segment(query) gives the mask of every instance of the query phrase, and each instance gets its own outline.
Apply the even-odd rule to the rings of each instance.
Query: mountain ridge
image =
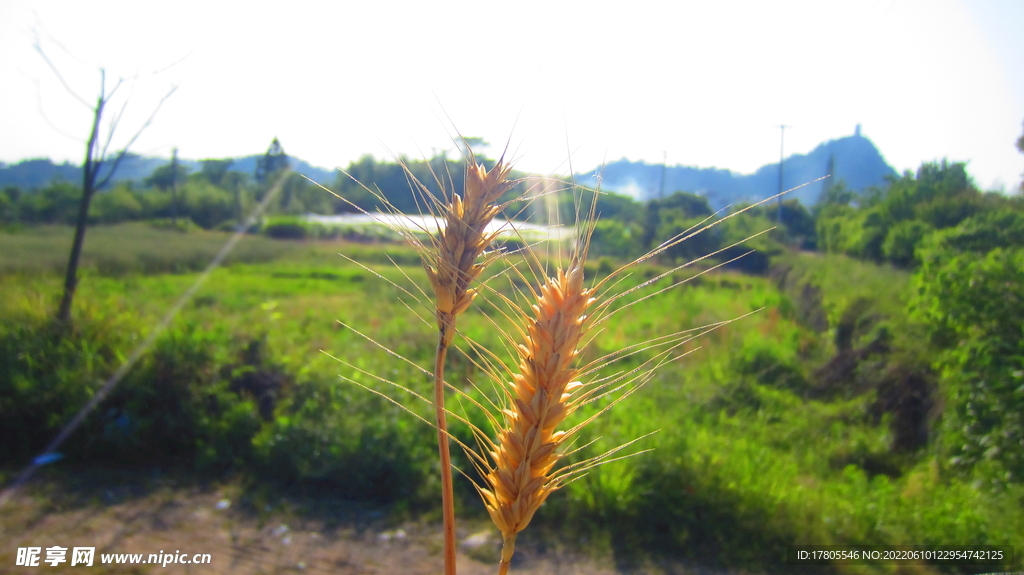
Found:
[[[778,193],[779,181],[779,163],[764,165],[751,174],[740,174],[727,169],[677,165],[664,167],[664,190],[660,191],[663,165],[634,162],[623,158],[604,167],[577,175],[577,181],[588,186],[596,185],[599,172],[602,189],[625,194],[639,200],[645,200],[679,191],[686,191],[706,197],[713,208],[719,209],[731,204],[758,201]],[[795,198],[807,206],[815,204],[826,185],[841,181],[851,190],[860,192],[871,186],[884,184],[887,176],[898,175],[868,138],[861,136],[859,126],[854,134],[821,143],[808,154],[792,154],[783,160],[784,190],[807,184],[789,193],[786,198]],[[815,181],[830,173],[832,180]]]
[[[671,166],[634,162],[624,158],[597,169],[577,175],[577,182],[594,187],[601,173],[601,189],[626,194],[640,201],[658,197],[664,169],[664,196],[680,190],[706,196],[710,205],[717,210],[731,204],[756,201],[775,195],[778,191],[779,163],[764,165],[752,174],[740,174],[727,169],[677,165]],[[833,171],[832,183],[843,181],[849,189],[859,192],[871,186],[884,184],[887,176],[896,176],[897,172],[887,163],[872,142],[860,134],[859,125],[854,134],[822,143],[808,154],[793,154],[784,159],[784,185],[786,189],[813,182],[790,193],[787,197],[797,199],[807,206],[814,204],[829,181],[815,181]],[[81,180],[81,168],[70,163],[54,164],[48,159],[29,159],[10,165],[0,162],[0,186],[14,185],[28,190],[47,185],[56,178],[76,183]],[[168,163],[169,159],[128,154],[119,168],[114,181],[142,181],[158,167]],[[333,181],[338,172],[317,167],[295,157],[289,157],[294,170],[325,185]],[[231,170],[252,174],[262,153],[232,159]],[[201,161],[181,159],[180,163],[192,173],[201,169]]]
[[[65,180],[79,185],[82,177],[81,167],[70,163],[55,164],[47,158],[26,159],[14,164],[0,163],[0,186],[16,186],[29,190],[45,186],[55,180]],[[127,154],[115,174],[114,182],[133,181],[140,182],[151,175],[155,169],[169,163],[171,159]],[[331,183],[337,172],[313,166],[303,160],[289,156],[292,168],[297,172],[322,183]],[[257,161],[264,155],[256,154],[237,158],[224,158],[232,161],[230,170],[254,175]],[[178,159],[179,163],[191,173],[201,171],[201,160]]]

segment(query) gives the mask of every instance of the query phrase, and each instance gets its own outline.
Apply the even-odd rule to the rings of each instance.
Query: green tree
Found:
[[[141,216],[143,207],[136,195],[125,185],[117,185],[114,189],[98,194],[90,207],[90,219],[105,224],[134,220]]]
[[[683,221],[695,220],[699,221],[713,213],[705,197],[681,191],[677,191],[664,198],[648,200],[644,205],[643,210],[636,213],[642,221],[643,231],[641,237],[641,242],[644,249],[649,250],[658,243],[665,241],[689,227],[694,221],[684,227],[679,227]],[[691,252],[687,248],[678,248],[669,257],[683,257]]]
[[[998,483],[1024,482],[1024,303],[1024,212],[1017,210],[1010,213],[992,213],[974,217],[953,228],[932,234],[920,247],[921,266],[914,277],[915,294],[911,304],[912,313],[925,325],[936,354],[935,366],[939,369],[947,407],[943,416],[941,445],[954,466],[974,471]]]
[[[23,195],[19,208],[20,216],[24,221],[46,223],[74,224],[80,208],[81,200],[81,188],[70,182],[57,179],[44,188]]]
[[[878,212],[883,219],[886,226],[899,221],[921,218],[921,207],[927,205],[952,207],[964,202],[964,198],[976,198],[979,194],[968,176],[965,163],[951,163],[944,160],[938,163],[923,163],[918,169],[916,177],[907,172],[900,178],[890,180],[890,185],[878,205]],[[932,208],[933,225],[940,228],[954,226],[972,213],[968,210],[958,214],[947,216],[941,209],[937,211]],[[950,201],[958,197],[960,201]]]
[[[918,220],[909,220],[900,222],[889,228],[888,233],[882,246],[883,256],[888,261],[899,267],[909,267],[918,261],[915,253],[918,243],[934,229],[926,223]]]
[[[22,194],[20,189],[16,186],[5,186],[0,193],[0,222],[13,222],[19,220],[19,208],[18,204]]]
[[[641,256],[640,234],[639,226],[635,224],[627,224],[614,219],[600,219],[595,223],[590,243],[590,253],[596,256],[610,256],[620,258],[634,258]]]
[[[201,173],[206,180],[213,185],[219,187],[223,187],[224,179],[234,161],[231,159],[207,159],[201,161]]]
[[[147,177],[143,181],[144,185],[157,188],[164,192],[171,189],[175,182],[183,182],[187,179],[188,173],[187,167],[176,162],[172,158],[172,161],[158,167]]]
[[[177,147],[172,150],[172,157],[171,162],[155,169],[153,173],[143,181],[146,186],[153,186],[163,191],[169,191],[171,195],[172,221],[176,227],[179,210],[179,200],[178,195],[179,187],[179,183],[186,180],[188,173],[187,168],[179,163],[177,159]]]
[[[1024,133],[1018,139],[1016,143],[1017,149],[1022,153],[1024,153]],[[1024,179],[1022,181],[1019,188],[1021,192],[1024,192]],[[1021,175],[1024,177],[1024,174]]]
[[[725,248],[714,258],[723,262],[740,258],[728,265],[734,268],[752,274],[763,274],[768,272],[771,257],[782,253],[783,247],[778,238],[771,235],[760,233],[775,226],[776,222],[762,215],[748,212],[722,221],[710,230],[718,247]]]
[[[682,191],[677,191],[667,197],[650,201],[656,201],[663,209],[679,209],[689,218],[693,218],[709,216],[713,213],[705,197]]]
[[[296,214],[303,213],[306,209],[303,200],[306,191],[309,186],[308,182],[301,174],[295,173],[290,173],[286,179],[280,193],[280,210],[286,213],[291,213]]]
[[[771,221],[783,223],[776,237],[781,241],[798,246],[803,249],[816,249],[817,241],[817,234],[814,218],[798,199],[791,199],[780,202],[776,202],[749,210],[751,215],[762,215]],[[778,216],[781,209],[782,217]]]
[[[232,216],[238,225],[243,225],[244,199],[247,175],[240,172],[229,170],[234,161],[230,159],[207,159],[200,161],[201,165],[200,177],[208,184],[227,192],[232,197]]]
[[[188,183],[188,194],[186,200],[183,204],[183,208],[193,222],[202,227],[208,229],[212,228],[235,217],[235,199],[230,192],[214,186],[202,179],[198,179]]]
[[[258,183],[265,184],[273,179],[273,176],[280,171],[289,168],[289,159],[276,136],[272,141],[266,153],[257,162],[255,173],[255,178]]]
[[[711,222],[706,222],[704,217],[690,217],[682,210],[678,208],[661,208],[660,213],[660,226],[657,236],[659,244],[683,238],[688,238],[670,247],[665,251],[665,255],[673,261],[689,261],[707,255],[720,247],[720,233],[713,228],[699,231]]]
[[[560,193],[554,197],[557,202],[559,222],[564,225],[572,225],[577,219],[577,211],[585,220],[592,205],[598,218],[605,220],[615,219],[623,223],[640,222],[643,212],[643,206],[630,197],[610,192],[597,191],[584,188],[577,188],[571,193]],[[546,180],[549,189],[562,189],[569,190],[573,185],[569,182],[558,180]],[[546,205],[550,197],[540,200]]]
[[[814,210],[815,214],[819,213],[828,207],[833,206],[848,206],[856,199],[856,193],[849,189],[844,180],[839,180],[834,182],[829,181],[829,185],[824,189],[819,201]]]
[[[244,221],[243,214],[247,200],[246,190],[249,184],[249,178],[248,174],[236,171],[227,171],[221,179],[220,187],[231,193],[234,199],[234,218],[238,226],[243,225]]]
[[[880,262],[886,261],[903,266],[910,265],[915,261],[914,248],[930,229],[950,228],[977,214],[996,209],[1006,201],[990,194],[982,194],[974,187],[963,163],[944,162],[924,163],[915,174],[907,170],[900,178],[890,178],[886,188],[873,190],[856,199],[857,207],[850,205],[850,198],[835,185],[817,208],[816,229],[819,245],[825,250]]]
[[[644,207],[641,241],[641,245],[646,252],[655,246],[655,240],[658,236],[658,231],[661,226],[660,204],[655,200],[649,200]]]

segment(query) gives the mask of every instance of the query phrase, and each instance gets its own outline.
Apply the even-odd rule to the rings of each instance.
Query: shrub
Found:
[[[297,221],[283,221],[273,223],[266,225],[263,229],[264,234],[275,239],[306,239],[308,234],[307,226]]]
[[[143,211],[143,207],[136,195],[123,186],[119,186],[109,191],[102,191],[94,196],[90,204],[89,211],[90,219],[96,222],[105,224],[116,223],[139,219]]]
[[[261,427],[256,407],[251,399],[230,390],[230,372],[222,369],[229,359],[223,355],[234,347],[226,337],[190,325],[168,333],[159,339],[143,363],[119,385],[104,405],[103,415],[94,423],[92,433],[81,434],[88,443],[85,451],[98,458],[132,463],[169,461],[202,469],[221,469],[250,461],[251,439]]]
[[[41,451],[56,434],[58,429],[99,389],[98,374],[110,368],[118,354],[119,342],[110,340],[110,333],[104,333],[103,342],[93,337],[107,330],[97,323],[86,322],[70,335],[64,336],[44,318],[6,318],[0,325],[0,434],[4,439],[0,444],[0,462],[21,464],[29,457]],[[114,330],[118,327],[106,325]]]
[[[233,348],[230,339],[220,334],[211,334],[193,326],[166,333],[129,376],[117,386],[98,412],[90,414],[83,427],[61,448],[70,460],[136,463],[169,461],[188,466],[223,468],[249,459],[251,439],[260,426],[253,402],[229,390],[229,381],[218,372],[226,358],[220,355]],[[68,334],[52,326],[46,317],[7,319],[0,330],[0,433],[5,439],[0,446],[0,463],[20,463],[43,449],[80,408],[90,399],[119,364],[138,327],[125,322],[123,315],[115,320],[99,320],[88,314],[76,319],[76,329]]]
[[[922,265],[914,280],[916,292],[910,308],[924,324],[938,353],[935,363],[941,374],[940,384],[948,405],[942,425],[944,451],[956,468],[974,470],[997,483],[1024,482],[1024,330],[1024,247],[993,247],[1015,241],[1017,214],[1001,214],[969,219],[956,228],[934,234],[922,249]]]
[[[600,256],[608,256],[622,258],[630,258],[639,256],[642,249],[638,227],[615,220],[605,219],[596,222],[591,240],[590,250],[592,254]]]
[[[808,380],[802,371],[796,358],[791,352],[770,341],[762,339],[756,339],[747,343],[736,358],[736,369],[739,374],[752,377],[757,383],[791,391],[798,394],[804,392],[809,386]]]
[[[918,244],[932,229],[926,223],[916,220],[907,220],[898,223],[890,228],[882,246],[882,251],[886,259],[895,265],[903,267],[908,267],[918,262],[915,251]]]
[[[384,503],[422,501],[434,493],[434,445],[430,434],[422,432],[421,424],[388,405],[378,397],[356,388],[315,380],[297,383],[294,392],[280,408],[277,415],[254,439],[253,443],[259,467],[265,475],[284,482],[300,482],[342,492],[349,498]]]

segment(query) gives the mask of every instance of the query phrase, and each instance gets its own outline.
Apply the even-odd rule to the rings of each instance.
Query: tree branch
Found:
[[[92,108],[88,102],[72,89],[63,76],[43,50],[37,34],[33,44],[34,49],[39,53],[51,70],[57,77],[67,91],[79,102],[88,109],[92,110]]]
[[[151,123],[162,106],[171,95],[177,90],[176,84],[163,96],[151,114],[130,139],[121,150],[113,161],[107,174],[102,181],[97,184],[97,189],[103,188],[110,180],[116,172],[117,168],[127,153],[131,146],[141,134]]]
[[[52,121],[45,111],[42,104],[40,83],[38,79],[30,78],[30,80],[34,83],[36,91],[36,96],[37,110],[47,124],[56,132],[64,136],[81,144],[86,143],[79,138],[63,130]]]

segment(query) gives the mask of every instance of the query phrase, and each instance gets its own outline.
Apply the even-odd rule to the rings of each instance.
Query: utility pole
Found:
[[[661,165],[661,169],[659,189],[659,199],[664,198],[664,192],[666,173],[666,169],[667,151],[663,151],[663,161]]]
[[[780,226],[783,224],[782,207],[782,198],[784,175],[784,132],[786,128],[792,126],[784,125],[779,125],[780,131],[780,151],[779,174],[778,187],[777,210],[777,222]]]
[[[175,229],[177,228],[177,221],[178,211],[177,207],[178,185],[177,179],[178,167],[177,155],[178,151],[177,147],[172,148],[171,177],[172,210],[172,224]]]

